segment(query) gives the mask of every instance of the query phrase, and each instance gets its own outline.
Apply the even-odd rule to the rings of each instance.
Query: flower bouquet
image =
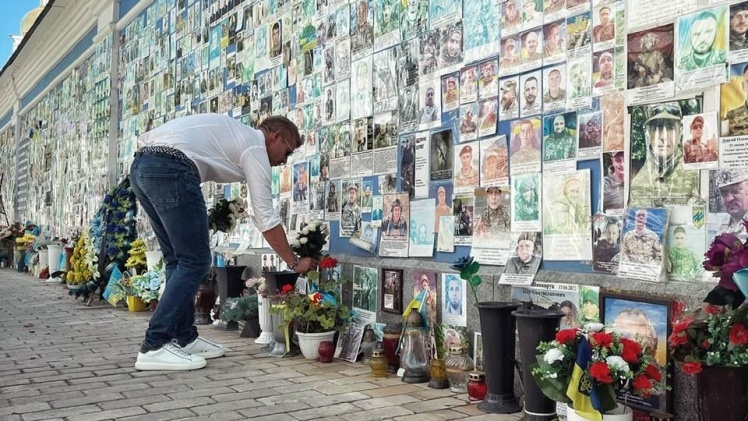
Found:
[[[238,222],[245,210],[240,201],[235,199],[230,201],[223,199],[219,199],[209,211],[209,225],[211,230],[216,231],[220,231],[226,233],[230,232],[237,226]]]
[[[313,221],[296,233],[295,237],[291,244],[293,251],[301,257],[310,257],[320,261],[324,257],[322,250],[327,243],[327,239],[329,232],[327,225],[320,221]]]
[[[706,259],[703,263],[705,270],[713,272],[713,276],[719,278],[719,283],[707,296],[704,301],[712,305],[738,307],[744,302],[748,291],[748,245],[735,234],[724,233],[716,236],[705,255]],[[748,221],[744,221],[744,224],[748,230]]]
[[[580,415],[590,419],[600,420],[605,412],[615,410],[618,406],[616,399],[617,393],[625,391],[637,396],[646,397],[663,392],[666,388],[661,371],[654,358],[635,341],[622,336],[618,332],[605,332],[601,323],[591,323],[583,330],[575,328],[562,330],[557,333],[553,341],[541,343],[538,347],[537,363],[533,365],[532,375],[541,390],[547,397],[556,401],[566,403]]]
[[[257,295],[263,298],[267,296],[267,281],[263,276],[258,278],[250,278],[245,281],[245,287],[249,290],[253,292]]]

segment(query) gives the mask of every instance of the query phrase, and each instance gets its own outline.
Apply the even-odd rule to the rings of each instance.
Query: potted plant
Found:
[[[714,272],[714,276],[719,278],[719,284],[706,296],[704,307],[691,311],[685,311],[685,304],[678,302],[674,303],[672,331],[668,339],[671,354],[678,367],[687,374],[696,376],[699,420],[714,420],[727,421],[748,419],[748,305],[744,304],[748,289],[748,247],[745,242],[733,234],[725,233],[716,237],[705,255],[704,268]]]
[[[632,421],[633,413],[630,408],[620,405],[616,401],[617,392],[627,391],[631,394],[643,397],[664,392],[665,386],[661,372],[654,357],[635,341],[624,337],[614,331],[605,331],[601,323],[590,323],[582,330],[575,328],[562,330],[557,333],[553,341],[543,342],[538,346],[537,363],[533,365],[532,375],[542,392],[549,398],[569,405],[567,420],[609,420]]]
[[[228,298],[221,308],[221,316],[223,320],[236,322],[243,321],[245,325],[241,335],[242,337],[246,337],[245,333],[250,325],[249,320],[257,318],[258,304],[257,298],[253,295],[247,295],[237,298]]]
[[[307,291],[298,294],[291,285],[284,285],[278,297],[282,305],[279,307],[283,313],[283,318],[286,323],[293,323],[302,353],[308,359],[317,359],[319,344],[324,341],[332,341],[336,331],[341,332],[345,329],[351,317],[351,311],[342,304],[341,287],[348,280],[334,276],[334,271],[338,263],[336,259],[322,254],[322,250],[327,241],[326,238],[329,233],[327,226],[319,221],[314,221],[298,232],[292,244],[293,250],[301,257],[311,257],[319,260],[319,270],[307,272]]]

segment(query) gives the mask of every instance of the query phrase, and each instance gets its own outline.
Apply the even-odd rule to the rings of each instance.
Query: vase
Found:
[[[519,342],[522,373],[522,382],[524,390],[524,409],[525,415],[524,420],[531,421],[549,421],[556,418],[556,402],[545,396],[536,383],[532,375],[532,365],[536,363],[537,347],[541,342],[553,340],[558,329],[564,313],[559,310],[549,310],[541,308],[522,308],[511,313],[516,317]]]
[[[136,296],[126,296],[126,300],[128,311],[133,312],[140,312],[145,311],[146,307],[144,302],[140,298]]]
[[[271,303],[270,298],[262,296],[258,294],[258,314],[261,333],[254,343],[265,345],[273,342],[273,326],[270,312],[271,308]]]
[[[146,251],[145,253],[146,257],[147,269],[149,271],[153,271],[163,257],[162,251]]]
[[[704,365],[701,372],[696,375],[698,412],[700,421],[743,421],[748,419],[748,367],[728,367],[708,366]]]
[[[333,342],[335,331],[331,331],[318,333],[305,333],[297,331],[296,333],[298,337],[298,344],[302,354],[306,359],[313,360],[317,360],[319,357],[319,348],[321,343],[325,341]]]
[[[515,333],[516,321],[512,312],[518,308],[519,304],[507,302],[482,302],[478,303],[481,331],[485,333],[482,338],[483,344],[483,368],[486,378],[487,391],[485,399],[478,404],[478,409],[484,412],[493,413],[510,414],[518,412],[522,409],[514,393],[514,383]]]
[[[41,271],[49,265],[48,254],[48,250],[44,249],[46,250],[40,250],[39,253],[39,258],[38,262],[37,271],[34,275],[38,277],[39,276]]]
[[[51,244],[47,246],[48,251],[49,271],[50,275],[58,271],[60,266],[60,258],[63,252],[63,247],[60,245]]]
[[[214,306],[215,305],[216,295],[211,286],[203,282],[200,286],[195,296],[194,301],[195,312],[194,323],[196,325],[205,325],[212,324],[212,321],[210,313]]]
[[[602,421],[633,421],[633,410],[626,406],[619,404],[616,409],[604,413],[602,417]],[[566,416],[567,421],[590,421],[591,419],[583,416],[578,413],[572,408],[567,406]]]
[[[282,289],[284,285],[290,285],[295,287],[299,274],[294,272],[287,271],[263,272],[262,276],[266,279],[267,295],[275,295]]]
[[[273,342],[268,345],[269,351],[269,355],[280,357],[284,356],[289,350],[287,333],[288,329],[288,325],[285,321],[282,309],[280,309],[271,312],[271,316],[273,328]]]
[[[252,315],[246,319],[241,334],[240,332],[240,337],[245,338],[249,338],[253,339],[258,337],[260,334],[260,330],[258,317],[256,315]]]

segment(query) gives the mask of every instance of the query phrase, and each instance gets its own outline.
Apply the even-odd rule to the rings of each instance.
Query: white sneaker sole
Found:
[[[169,364],[161,362],[142,362],[136,361],[135,366],[135,370],[146,371],[187,371],[199,369],[206,367],[208,361],[202,360],[204,361],[198,361],[187,363]]]
[[[225,355],[225,349],[217,349],[219,350],[195,353],[191,353],[191,355],[196,355],[202,357],[207,360],[208,359],[212,359],[221,357]]]

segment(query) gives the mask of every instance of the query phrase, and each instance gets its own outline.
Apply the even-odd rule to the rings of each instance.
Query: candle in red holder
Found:
[[[320,343],[318,352],[319,354],[319,361],[323,363],[332,363],[335,349],[333,345],[333,342],[329,341],[324,341]]]
[[[468,396],[470,402],[478,402],[483,400],[487,392],[487,387],[485,381],[485,375],[480,372],[474,371],[469,374],[469,380],[467,384],[467,388]]]
[[[398,324],[389,324],[385,326],[383,336],[382,347],[385,353],[386,358],[388,362],[388,372],[395,373],[399,369],[400,363],[400,358],[397,352],[398,350],[402,328],[402,326]]]

